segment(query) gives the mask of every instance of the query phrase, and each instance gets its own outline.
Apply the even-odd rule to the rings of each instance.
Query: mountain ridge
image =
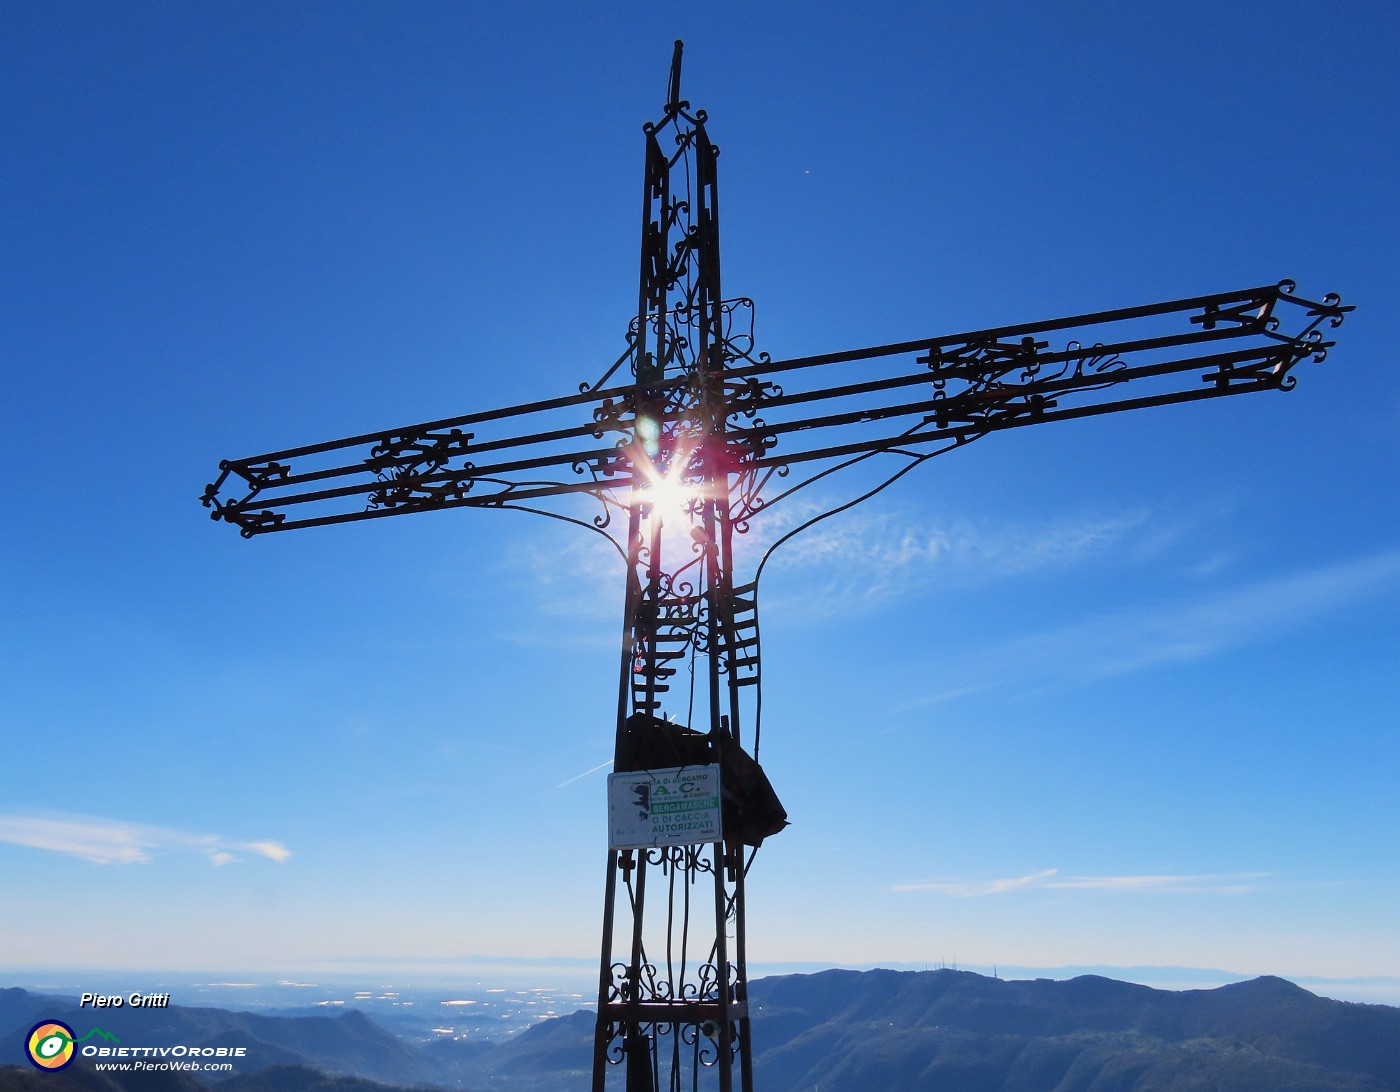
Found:
[[[947,969],[920,971],[831,969],[813,974],[775,975],[750,983],[756,1086],[767,1092],[806,1092],[819,1086],[887,1092],[1400,1092],[1400,1008],[1322,999],[1285,979],[1268,976],[1209,989],[1167,991],[1090,974],[1067,980],[1011,980]],[[525,1092],[560,1092],[587,1084],[595,1020],[588,1009],[543,1021],[503,1043],[439,1040],[421,1046],[405,1042],[356,1009],[333,1016],[271,1016],[217,1009],[172,1007],[158,1016],[129,1014],[136,1042],[247,1043],[250,1062],[231,1079],[206,1085],[231,1092],[392,1092],[406,1086]],[[0,1092],[38,1089],[15,1046],[38,1018],[72,1019],[73,1001],[0,988],[0,1029],[15,1027],[0,1043],[0,1063],[22,1064],[23,1070],[0,1070]],[[190,1092],[186,1082],[123,1084],[109,1072],[80,1087],[90,1092]],[[125,1023],[104,1012],[103,1029],[122,1035]]]
[[[1277,978],[1262,978],[1209,990],[1165,991],[1090,975],[1068,980],[999,980],[964,971],[930,972],[829,972],[764,979],[750,991],[757,1034],[755,1068],[774,1090],[809,1088],[821,1081],[863,1089],[996,1089],[1183,1088],[1206,1087],[1204,1069],[1230,1070],[1232,1079],[1218,1087],[1231,1089],[1335,1088],[1400,1089],[1400,1009],[1330,1001]]]

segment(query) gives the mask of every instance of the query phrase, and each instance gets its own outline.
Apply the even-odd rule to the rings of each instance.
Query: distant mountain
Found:
[[[166,1009],[80,1009],[75,1000],[29,993],[21,989],[0,990],[0,1063],[29,1068],[23,1043],[28,1030],[40,1019],[58,1019],[68,1024],[80,1038],[95,1026],[126,1044],[245,1047],[248,1052],[237,1068],[244,1073],[274,1066],[302,1066],[394,1084],[424,1084],[439,1079],[440,1071],[419,1047],[406,1043],[353,1008],[335,1016],[278,1017],[213,1008],[173,1006]]]
[[[764,979],[752,984],[756,1078],[766,1092],[796,1092],[817,1087],[858,1088],[865,1092],[990,1092],[1114,1092],[1140,1089],[1287,1092],[1336,1090],[1400,1092],[1400,1008],[1348,1004],[1319,998],[1279,978],[1261,978],[1208,991],[1163,991],[1088,975],[1068,981],[1003,981],[966,972],[835,971]]]
[[[27,1065],[23,1067],[0,1067],[0,1092],[208,1092],[208,1088],[187,1074],[179,1072],[134,1072],[123,1074],[101,1074],[80,1060],[60,1072],[47,1074]]]
[[[81,1062],[76,1063],[57,1074],[42,1073],[32,1068],[0,1067],[0,1092],[212,1092],[210,1087],[183,1073],[144,1072],[100,1073]],[[214,1092],[420,1092],[416,1089],[387,1085],[356,1077],[330,1076],[305,1066],[275,1066],[213,1085]]]
[[[765,978],[751,984],[756,1086],[763,1092],[810,1092],[819,1088],[880,1092],[1400,1092],[1400,1008],[1351,1004],[1320,998],[1278,978],[1262,978],[1210,990],[1164,991],[1088,975],[1068,981],[1008,981],[952,970],[917,972],[836,971]],[[277,1017],[210,1009],[165,1009],[166,1030],[156,1030],[147,1011],[124,1033],[119,1011],[101,1017],[102,1028],[148,1043],[247,1041],[250,1055],[236,1077],[208,1086],[214,1092],[404,1092],[384,1085],[464,1089],[473,1092],[573,1092],[588,1085],[594,1019],[588,1011],[546,1021],[503,1043],[440,1040],[421,1047],[402,1042],[353,1009],[339,1016]],[[190,1092],[199,1087],[183,1074],[131,1084],[74,1066],[60,1074],[41,1074],[27,1066],[0,1071],[0,1092]],[[41,1017],[56,1017],[86,1031],[92,1011],[76,1017],[56,999],[0,990],[0,1019],[17,1029],[0,1040],[0,1062],[10,1062],[25,1030]]]
[[[330,1076],[305,1066],[277,1066],[221,1082],[213,1086],[214,1092],[416,1092],[418,1090],[387,1085],[357,1077]]]
[[[1070,981],[1005,981],[965,972],[838,971],[767,978],[750,984],[755,1044],[755,1086],[763,1092],[807,1092],[825,1088],[859,1092],[1303,1092],[1400,1092],[1400,1009],[1343,1003],[1317,997],[1281,979],[1263,978],[1211,990],[1168,992],[1087,975]],[[480,1054],[457,1069],[467,1087],[515,1092],[557,1092],[584,1087],[592,1047],[593,1015],[579,1013],[541,1024]]]

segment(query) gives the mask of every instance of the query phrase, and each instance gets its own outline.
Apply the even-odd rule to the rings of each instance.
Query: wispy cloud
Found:
[[[293,854],[278,841],[239,841],[216,835],[206,835],[112,819],[77,815],[34,815],[10,814],[0,816],[0,842],[63,854],[100,864],[139,864],[168,853],[192,853],[204,856],[215,868],[242,860],[241,854],[259,856],[277,862],[284,862]]]
[[[865,610],[937,585],[975,582],[1026,573],[1070,567],[1116,551],[1134,560],[1161,552],[1177,537],[1180,529],[1152,523],[1147,509],[1087,514],[1037,525],[984,525],[962,519],[936,524],[902,510],[868,511],[858,508],[817,524],[783,545],[774,562],[783,572],[800,573],[807,589],[801,600],[809,609],[818,604],[825,615]],[[513,550],[508,568],[526,581],[536,612],[596,622],[614,619],[625,569],[616,551],[596,536],[561,527],[557,533],[522,539]],[[767,547],[789,531],[839,503],[832,497],[786,502],[755,517],[749,532],[735,537],[736,573],[752,574]],[[689,555],[693,544],[682,534],[666,551],[673,559]],[[551,643],[558,643],[557,631],[551,630]]]
[[[1058,870],[1049,869],[1019,877],[974,881],[944,879],[892,886],[891,890],[897,892],[926,891],[961,897],[973,897],[995,894],[1037,886],[1045,886],[1047,879],[1054,876]]]
[[[832,612],[870,607],[910,595],[937,584],[978,582],[1039,571],[1066,568],[1118,551],[1135,558],[1158,551],[1173,536],[1169,529],[1150,528],[1149,512],[1137,509],[1123,512],[1083,516],[1035,526],[986,526],[964,521],[930,525],[898,512],[847,512],[803,532],[781,548],[774,561],[786,572],[800,571],[807,582],[825,580],[820,595],[804,595],[806,603],[819,602]],[[822,509],[814,504],[810,511],[793,508],[758,525],[763,538],[770,541]]]
[[[1231,895],[1248,893],[1258,889],[1261,881],[1270,877],[1269,873],[1208,874],[1197,875],[1153,874],[1110,876],[1061,876],[1058,869],[1047,869],[1018,877],[983,880],[942,879],[895,885],[889,889],[894,892],[928,892],[961,898],[973,898],[1029,890],[1079,890],[1142,894],[1162,893]]]
[[[1029,692],[1052,686],[1076,685],[1125,674],[1165,663],[1195,660],[1282,632],[1329,613],[1400,591],[1400,554],[1397,550],[1243,586],[1185,603],[1170,600],[1097,615],[1073,624],[1020,638],[949,664],[951,684],[901,706],[901,711],[937,704],[1014,679]],[[1007,671],[1007,664],[1015,664],[1014,674]]]
[[[604,540],[581,529],[565,528],[553,534],[540,534],[518,542],[503,570],[504,578],[519,583],[531,609],[522,613],[520,619],[503,621],[512,623],[502,636],[529,643],[547,643],[554,647],[561,643],[560,617],[587,624],[571,640],[585,645],[614,644],[617,632],[606,624],[618,622],[625,570],[623,559]],[[528,619],[546,618],[550,624],[541,627]]]
[[[279,863],[283,862],[290,858],[292,854],[286,847],[274,841],[247,842],[244,847],[248,851],[265,857]]]

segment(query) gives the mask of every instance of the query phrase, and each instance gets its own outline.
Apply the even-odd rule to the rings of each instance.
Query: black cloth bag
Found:
[[[737,744],[725,737],[715,741],[709,736],[646,714],[635,714],[626,721],[624,737],[615,768],[615,772],[632,772],[719,763],[721,769],[722,819],[724,836],[755,848],[788,825],[787,815],[760,764]]]

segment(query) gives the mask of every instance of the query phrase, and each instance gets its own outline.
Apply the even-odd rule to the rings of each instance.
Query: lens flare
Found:
[[[642,493],[643,502],[649,506],[651,517],[660,520],[662,524],[674,526],[691,521],[691,511],[698,496],[698,489],[680,480],[681,475],[674,470],[670,473],[657,476],[647,484]]]
[[[668,457],[658,461],[665,464],[663,469],[656,458],[656,449],[662,445],[652,439],[639,425],[638,431],[647,456],[638,463],[644,481],[638,500],[643,504],[643,515],[673,529],[688,527],[693,523],[704,491],[703,485],[685,480],[692,471],[692,459],[700,444],[695,440],[676,442]]]

